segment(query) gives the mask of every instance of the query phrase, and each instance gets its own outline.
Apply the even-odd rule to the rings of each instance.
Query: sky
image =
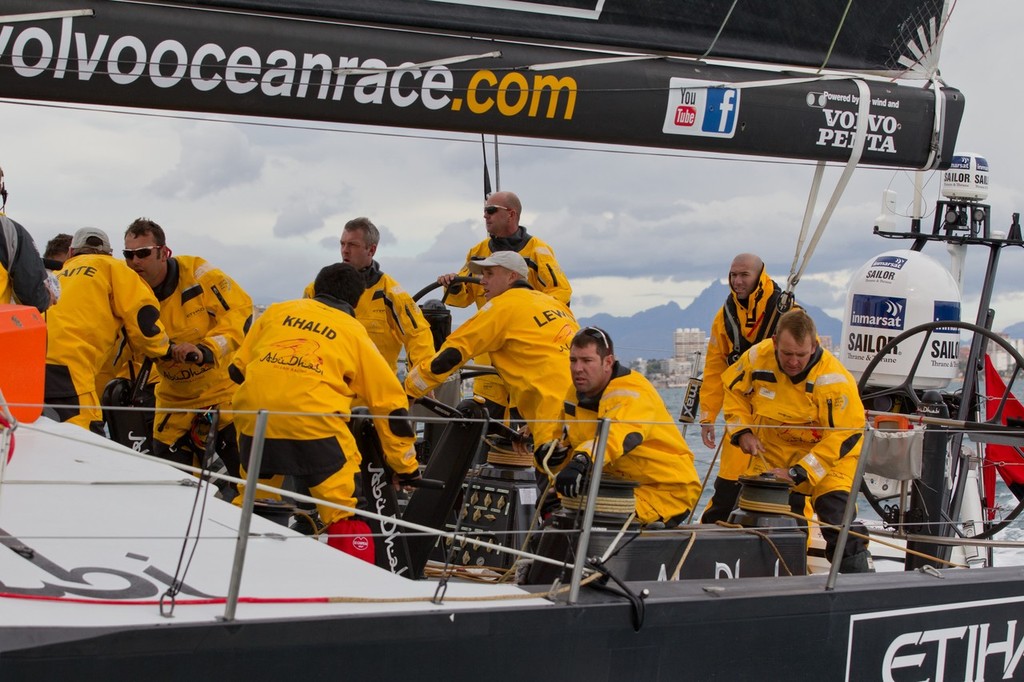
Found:
[[[6,213],[26,226],[41,249],[50,236],[88,225],[106,229],[117,247],[130,221],[144,215],[163,225],[174,253],[200,255],[228,273],[261,304],[299,297],[321,266],[339,260],[338,241],[344,222],[361,214],[370,217],[384,234],[377,256],[383,268],[412,293],[461,266],[469,247],[485,237],[480,136],[260,119],[223,121],[200,115],[100,110],[0,100],[0,159],[10,196]],[[580,149],[579,145],[500,137],[498,183],[521,196],[526,227],[552,245],[574,288],[573,309],[580,318],[603,312],[624,317],[673,300],[684,307],[713,280],[724,278],[733,255],[744,250],[761,254],[776,281],[783,283],[791,265],[814,168],[811,163],[719,158],[635,148]],[[1024,186],[1015,162],[1024,159],[1024,138],[1013,125],[1021,100],[1013,67],[1024,65],[1016,44],[1016,27],[1024,24],[1024,4],[1016,0],[958,0],[944,39],[940,68],[946,83],[963,91],[967,104],[956,150],[986,156],[991,168],[989,197],[994,229],[1005,230],[1014,211],[1024,210]],[[796,292],[799,298],[841,317],[850,275],[879,252],[910,246],[871,235],[884,189],[897,191],[897,213],[909,214],[913,179],[907,172],[858,168]],[[996,329],[1024,320],[1024,288],[1019,285],[1024,249],[1013,247],[1002,251],[995,291]],[[962,318],[974,321],[987,252],[985,248],[969,256]],[[928,226],[941,177],[936,172],[924,180]],[[841,169],[828,170],[821,195],[827,197]],[[933,244],[924,250],[946,264],[944,248]]]

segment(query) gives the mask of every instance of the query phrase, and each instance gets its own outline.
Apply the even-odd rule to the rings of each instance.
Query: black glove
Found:
[[[555,482],[555,489],[562,497],[578,497],[582,492],[583,482],[591,466],[589,457],[582,453],[577,453],[563,470],[556,475]]]
[[[197,344],[198,353],[190,354],[196,356],[188,359],[198,365],[213,364],[215,363],[215,358],[212,350],[209,348],[201,344]]]
[[[418,468],[411,473],[397,473],[394,480],[397,485],[401,487],[415,487],[416,485],[422,478],[420,470]]]
[[[569,448],[559,445],[558,441],[549,441],[535,448],[534,456],[537,466],[543,470],[544,460],[550,447],[555,444],[547,463],[550,469],[560,466],[566,459],[569,453]]]

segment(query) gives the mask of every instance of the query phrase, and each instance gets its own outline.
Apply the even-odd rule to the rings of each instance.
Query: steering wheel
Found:
[[[941,330],[946,333],[951,329],[962,330],[984,337],[984,344],[992,342],[1005,351],[1014,364],[1010,379],[998,401],[996,411],[984,422],[969,422],[972,438],[976,442],[991,442],[1016,444],[1019,448],[1024,442],[1024,431],[1017,427],[1007,427],[1004,423],[1004,414],[1009,401],[1015,399],[1010,390],[1014,383],[1024,372],[1024,357],[1004,339],[990,330],[968,322],[941,320],[922,324],[905,331],[892,339],[876,353],[863,372],[858,384],[862,402],[866,405],[888,397],[896,408],[891,410],[909,414],[918,412],[921,404],[921,390],[912,388],[915,378],[933,335]],[[923,335],[918,352],[906,376],[897,385],[886,387],[871,386],[871,375],[891,350],[908,339]],[[899,508],[894,505],[884,506],[881,501],[868,487],[866,483],[862,483],[861,492],[870,505],[883,520],[890,522],[898,514]],[[1021,500],[1015,509],[1000,522],[992,525],[983,532],[975,536],[980,539],[991,537],[1011,523],[1024,509],[1024,500]],[[973,400],[986,399],[982,396],[972,396]]]

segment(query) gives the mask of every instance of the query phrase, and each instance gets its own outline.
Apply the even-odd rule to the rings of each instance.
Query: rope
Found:
[[[852,4],[853,0],[848,0],[847,4],[828,49],[821,66],[818,70],[819,73],[825,68],[830,58],[841,31],[844,25],[850,8]]]
[[[597,513],[618,514],[635,514],[635,501],[632,496],[628,498],[597,497],[594,504],[594,508]],[[567,509],[572,510],[581,510],[587,507],[587,496],[583,495],[575,498],[562,497],[562,506]]]
[[[751,500],[741,497],[739,501],[739,507],[744,510],[755,512],[761,512],[773,514],[787,514],[791,513],[790,506],[783,504]]]
[[[713,470],[716,462],[724,445],[725,440],[728,436],[727,432],[723,432],[722,436],[707,469],[706,473],[701,483],[700,491],[696,499],[698,500],[702,497]],[[692,522],[696,509],[696,503],[687,515],[686,523],[688,524]]]
[[[700,58],[702,60],[708,57],[717,42],[729,20],[739,0],[734,0],[721,24],[716,34],[707,48]]]
[[[598,563],[603,564],[618,550],[618,546],[630,526],[636,518],[636,514],[632,513],[624,522],[603,555],[599,558]]]
[[[875,542],[883,546],[912,555],[932,561],[944,564],[951,567],[960,568],[968,568],[965,565],[946,560],[893,543],[886,542],[870,535],[860,533],[851,529],[848,531],[849,535],[862,539],[869,542]],[[842,527],[832,524],[828,524],[815,519],[810,519],[800,514],[789,511],[779,513],[816,525],[820,528],[827,528],[839,531]]]
[[[767,542],[770,547],[783,568],[789,576],[795,575],[789,567],[777,546],[766,532],[753,528],[747,528],[737,524],[732,524],[725,521],[717,521],[716,525],[726,528],[739,530],[744,533],[751,534],[756,536]],[[791,513],[789,515],[800,516]]]
[[[800,258],[800,248],[811,218],[811,209],[816,203],[821,176],[824,170],[824,162],[818,163],[811,189],[793,264],[788,280],[784,300],[791,300],[793,291],[799,282],[833,213],[847,185],[863,154],[868,127],[871,94],[867,83],[860,79],[854,79],[854,83],[857,87],[859,96],[856,128],[854,134],[854,142],[849,158],[817,225],[798,268],[797,263]]]
[[[692,532],[688,543],[670,578],[671,581],[678,581],[681,569],[688,557],[693,546],[694,546],[697,536],[697,532]]]
[[[495,443],[489,441],[489,450],[487,456],[487,462],[491,464],[507,466],[530,467],[533,463],[533,457],[531,453],[519,451],[503,447]]]

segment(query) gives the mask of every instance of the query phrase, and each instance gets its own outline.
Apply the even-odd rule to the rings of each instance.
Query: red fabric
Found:
[[[7,463],[9,463],[13,457],[15,446],[15,435],[12,429],[9,435],[9,447],[7,455]],[[6,418],[0,415],[0,427],[5,428],[10,428],[11,424]]]
[[[369,525],[360,519],[346,518],[331,524],[326,530],[329,536],[328,545],[372,564],[375,563],[375,552],[374,541]]]
[[[992,507],[995,491],[995,475],[996,469],[1008,485],[1024,483],[1024,458],[1013,446],[988,444],[985,448],[985,462],[987,466],[983,466],[983,481],[988,505]],[[1006,389],[1005,383],[995,369],[990,359],[986,354],[985,361],[986,401],[986,414],[990,416],[994,414]],[[1024,408],[1014,396],[1010,394],[1003,410],[1003,424],[1007,417],[1024,420]],[[994,508],[990,514],[994,515]]]

